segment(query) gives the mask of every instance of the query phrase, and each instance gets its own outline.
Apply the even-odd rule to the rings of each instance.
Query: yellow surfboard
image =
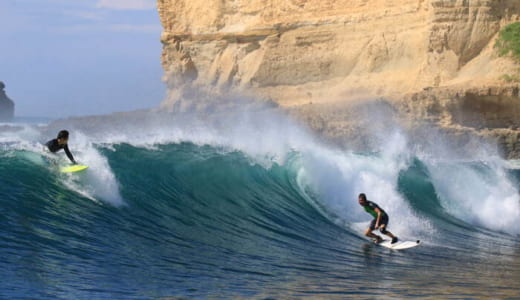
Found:
[[[88,167],[89,166],[81,165],[70,165],[72,166],[62,167],[60,170],[60,172],[65,173],[72,173],[82,171],[87,169]]]

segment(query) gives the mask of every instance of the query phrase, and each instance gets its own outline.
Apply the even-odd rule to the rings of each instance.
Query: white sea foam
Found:
[[[148,123],[141,123],[137,126],[129,125],[128,130],[115,132],[107,131],[96,141],[104,143],[128,143],[136,146],[150,148],[157,144],[176,143],[186,141],[201,145],[205,144],[241,151],[251,157],[257,163],[268,168],[274,163],[285,164],[290,153],[297,152],[301,157],[298,167],[299,181],[312,189],[319,200],[319,206],[331,217],[344,224],[363,221],[368,222],[371,217],[362,210],[357,201],[357,195],[362,192],[366,193],[370,199],[376,202],[390,214],[391,226],[399,235],[407,235],[413,237],[431,232],[431,225],[412,211],[405,198],[397,191],[399,172],[408,166],[409,156],[406,137],[401,131],[392,129],[385,133],[379,132],[378,140],[385,140],[378,154],[364,155],[329,147],[320,142],[305,129],[283,113],[269,106],[250,106],[238,103],[234,106],[227,106],[226,113],[188,113],[172,116],[170,120],[153,119]]]
[[[371,220],[357,202],[357,195],[362,192],[388,212],[390,216],[390,228],[400,235],[431,235],[434,231],[430,223],[411,209],[407,201],[398,191],[399,173],[407,168],[411,157],[417,156],[425,162],[432,177],[432,182],[443,206],[449,213],[471,224],[514,234],[520,233],[517,221],[519,216],[519,192],[505,172],[503,160],[489,153],[493,147],[479,147],[479,151],[465,157],[464,151],[455,151],[439,136],[431,136],[420,144],[414,139],[412,144],[407,136],[398,126],[377,125],[377,121],[383,119],[380,115],[366,123],[374,126],[373,134],[379,148],[377,153],[368,155],[359,154],[330,147],[320,142],[302,127],[278,110],[271,106],[250,102],[231,102],[226,103],[224,110],[216,111],[214,105],[207,110],[170,115],[163,114],[151,115],[144,119],[126,119],[123,127],[106,126],[89,132],[71,131],[71,144],[74,149],[83,149],[81,153],[75,154],[79,160],[91,166],[84,190],[89,194],[115,204],[122,202],[117,181],[106,159],[91,145],[127,143],[140,147],[154,148],[158,144],[189,142],[199,145],[210,145],[244,152],[261,165],[268,167],[273,163],[285,164],[289,153],[300,152],[299,181],[305,186],[310,187],[317,196],[324,211],[343,223],[350,224]],[[462,162],[473,161],[477,158],[489,165],[485,172]]]
[[[76,182],[75,187],[84,194],[91,196],[90,198],[101,199],[115,205],[122,205],[124,202],[119,190],[119,185],[115,176],[108,162],[107,158],[102,155],[92,144],[87,137],[80,133],[76,133],[71,141],[77,149],[81,149],[82,150],[75,153],[75,160],[90,167],[86,172],[69,175],[75,179],[74,182]]]
[[[307,174],[307,181],[320,196],[321,201],[325,204],[327,210],[331,211],[338,217],[337,222],[345,222],[353,224],[365,221],[365,229],[371,218],[358,203],[358,193],[365,193],[370,201],[374,201],[390,215],[389,229],[401,237],[416,238],[420,235],[423,239],[433,234],[433,228],[429,222],[415,213],[404,198],[398,191],[398,180],[400,171],[406,168],[408,163],[408,158],[405,154],[406,141],[401,133],[397,132],[388,139],[388,146],[384,147],[387,151],[374,155],[365,155],[348,152],[331,151],[326,149],[315,149],[304,156],[304,167]]]
[[[471,163],[449,162],[444,161],[440,162],[430,161],[427,165],[434,185],[443,206],[449,213],[470,224],[516,235],[520,234],[520,199],[518,188],[511,181],[501,163],[492,161]]]
[[[59,177],[67,187],[89,198],[97,201],[100,200],[116,205],[120,205],[124,202],[119,191],[119,186],[106,158],[102,156],[85,135],[80,132],[71,133],[69,144],[72,152],[76,160],[91,167],[85,172],[74,174],[59,174]],[[45,150],[45,146],[41,143],[36,141],[44,141],[55,137],[43,137],[37,126],[24,124],[17,124],[20,129],[0,132],[0,144],[4,153],[16,153],[36,165],[45,166],[52,169],[58,174],[58,168],[53,164],[49,164],[49,160],[57,160],[66,165],[68,161],[63,151],[54,155]]]

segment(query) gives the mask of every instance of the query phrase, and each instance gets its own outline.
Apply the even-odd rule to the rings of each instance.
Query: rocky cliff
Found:
[[[14,107],[15,107],[14,103],[6,94],[4,90],[5,86],[5,85],[1,80],[0,83],[0,122],[7,122],[11,121],[14,117]]]
[[[190,96],[194,90],[209,95],[234,93],[272,100],[285,107],[295,107],[295,111],[305,111],[304,115],[315,114],[315,109],[298,109],[303,105],[314,104],[314,108],[334,103],[347,103],[360,99],[384,98],[408,118],[434,120],[439,126],[472,128],[479,132],[491,126],[492,130],[505,129],[515,132],[520,128],[518,110],[499,109],[481,123],[478,112],[490,115],[482,107],[497,107],[492,104],[506,102],[512,107],[518,107],[518,93],[508,93],[514,86],[504,83],[501,77],[507,74],[518,72],[518,66],[506,57],[499,57],[493,47],[498,31],[506,25],[519,19],[520,0],[266,0],[262,1],[218,0],[158,0],[158,9],[164,29],[162,37],[163,49],[162,62],[170,91],[162,106],[171,109]],[[469,112],[468,116],[460,117],[465,109]],[[482,92],[491,88],[494,92]]]

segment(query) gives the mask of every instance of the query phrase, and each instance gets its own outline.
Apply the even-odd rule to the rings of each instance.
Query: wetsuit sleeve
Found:
[[[72,163],[76,164],[76,163],[68,147],[68,145],[65,145],[64,148],[63,148],[67,156]]]
[[[53,140],[51,140],[47,142],[46,141],[45,145],[49,151],[54,152],[52,148],[52,146]]]

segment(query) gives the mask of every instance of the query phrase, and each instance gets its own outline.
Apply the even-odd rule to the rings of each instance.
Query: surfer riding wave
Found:
[[[62,149],[64,150],[66,154],[69,159],[73,164],[77,164],[77,163],[74,158],[68,147],[68,143],[69,133],[67,130],[61,130],[58,134],[56,139],[53,139],[49,141],[45,144],[50,152],[55,153]]]
[[[369,228],[367,228],[365,232],[365,236],[369,237],[374,239],[374,242],[379,243],[383,240],[381,236],[372,233],[373,230],[378,229],[380,230],[380,232],[388,236],[392,239],[391,242],[393,244],[398,242],[398,238],[386,229],[389,221],[389,218],[386,212],[382,209],[375,203],[371,201],[368,201],[365,194],[361,193],[358,197],[358,201],[360,205],[364,207],[365,211],[373,216],[374,218],[371,222]]]

